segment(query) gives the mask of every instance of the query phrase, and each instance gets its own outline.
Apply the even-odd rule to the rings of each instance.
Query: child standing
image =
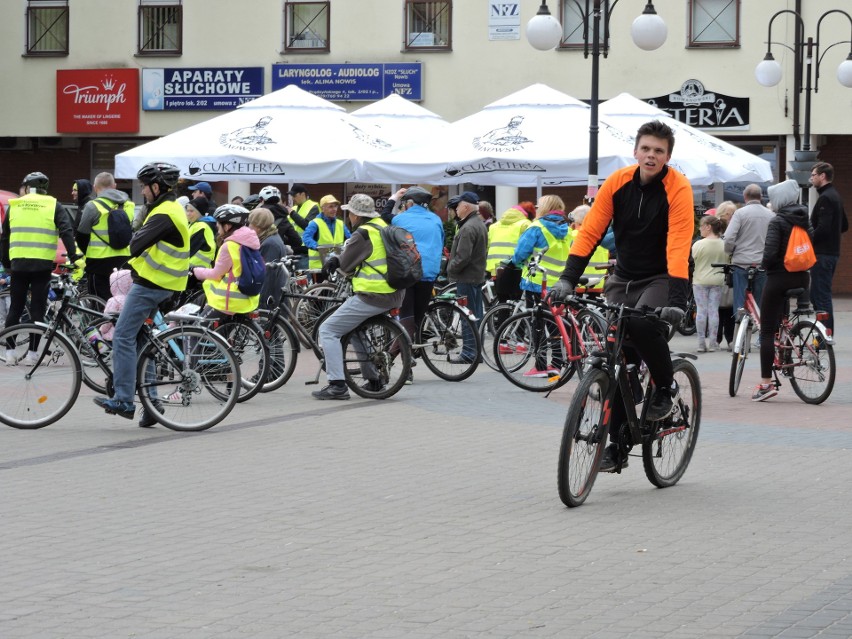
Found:
[[[723,273],[720,269],[712,267],[712,263],[723,263],[728,261],[724,248],[724,243],[720,236],[722,228],[720,219],[707,215],[701,218],[699,225],[699,232],[702,238],[692,246],[692,254],[694,262],[693,289],[696,306],[696,325],[698,340],[698,353],[716,351],[716,338],[719,322],[719,307],[724,279]],[[705,340],[710,335],[709,346]]]

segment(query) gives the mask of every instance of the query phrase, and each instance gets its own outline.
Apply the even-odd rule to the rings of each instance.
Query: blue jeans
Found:
[[[459,282],[456,289],[458,296],[466,296],[468,301],[467,306],[475,318],[475,325],[478,331],[480,322],[484,314],[482,291],[482,284],[463,283]],[[476,348],[476,336],[471,333],[468,324],[465,322],[462,327],[463,346],[461,356],[463,359],[472,360],[477,357]]]
[[[128,294],[114,330],[112,358],[114,393],[114,399],[124,402],[133,402],[137,383],[136,374],[138,355],[138,350],[142,345],[139,335],[145,320],[153,316],[160,303],[170,298],[174,291],[148,288],[134,283]]]
[[[747,284],[747,269],[739,266],[733,266],[733,309],[735,315],[737,310],[744,307]],[[756,305],[759,307],[762,294],[766,279],[766,272],[757,272],[753,284],[752,292]]]
[[[832,255],[818,255],[816,264],[810,270],[810,297],[814,310],[827,311],[830,317],[823,324],[833,332],[832,282],[839,257]]]

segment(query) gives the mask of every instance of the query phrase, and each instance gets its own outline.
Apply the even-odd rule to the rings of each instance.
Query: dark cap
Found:
[[[289,195],[295,195],[299,193],[307,193],[308,191],[307,187],[303,184],[295,183],[292,187],[288,192]]]
[[[209,208],[209,203],[207,199],[202,197],[197,197],[188,202],[187,206],[191,206],[198,211],[201,216],[207,215]]]
[[[470,191],[465,191],[459,196],[459,202],[467,202],[475,205],[479,204],[480,200],[479,196],[475,193]]]
[[[200,182],[196,184],[189,187],[189,193],[196,191],[194,190],[199,190],[208,195],[208,196],[212,195],[212,189],[209,183],[205,182]]]

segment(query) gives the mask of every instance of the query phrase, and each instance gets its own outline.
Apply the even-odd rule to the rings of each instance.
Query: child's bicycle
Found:
[[[582,379],[572,398],[564,427],[558,463],[558,492],[563,503],[569,507],[579,506],[586,500],[595,482],[609,433],[614,428],[618,429],[615,439],[623,458],[635,446],[641,445],[644,468],[647,477],[657,488],[676,484],[687,469],[696,444],[701,416],[701,389],[697,369],[686,358],[695,359],[694,354],[674,353],[674,378],[678,386],[671,415],[659,421],[648,421],[646,415],[654,388],[648,373],[633,363],[628,363],[622,349],[625,339],[625,319],[629,317],[652,317],[661,322],[654,311],[607,304],[597,299],[575,299],[570,304],[591,305],[603,310],[606,314],[608,329],[602,348],[591,353]],[[621,425],[612,424],[610,420],[618,391],[624,403],[628,423]],[[618,465],[614,472],[620,472],[622,466]]]
[[[9,389],[0,405],[0,422],[19,429],[42,428],[62,418],[75,403],[85,377],[88,386],[110,395],[113,391],[110,344],[99,339],[99,325],[116,319],[75,302],[76,289],[70,275],[73,269],[65,267],[54,287],[61,295],[61,302],[54,317],[47,323],[18,324],[0,332],[0,384]],[[239,364],[225,340],[203,326],[179,324],[162,332],[155,330],[150,321],[144,325],[140,334],[142,345],[137,363],[137,396],[148,414],[165,427],[179,431],[200,431],[215,425],[229,414],[238,397]],[[168,314],[165,320],[197,322],[197,318]],[[84,334],[80,327],[82,318],[88,318],[89,325]],[[85,353],[83,362],[78,348]]]
[[[823,323],[829,314],[822,312],[815,312],[815,321],[805,318],[813,312],[811,310],[790,312],[790,301],[803,293],[804,289],[796,288],[785,292],[786,299],[780,325],[774,337],[774,350],[773,373],[775,389],[781,388],[781,377],[788,378],[795,394],[807,404],[820,404],[828,398],[833,390],[836,374],[836,365],[832,342]],[[746,360],[752,348],[751,342],[753,333],[759,333],[760,321],[759,311],[752,292],[752,285],[759,267],[752,266],[747,269],[747,283],[745,305],[740,314],[734,342],[729,380],[729,395],[735,397],[741,382]],[[733,267],[729,264],[712,264],[728,273]]]

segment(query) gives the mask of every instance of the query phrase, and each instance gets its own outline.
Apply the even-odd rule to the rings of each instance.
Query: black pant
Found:
[[[405,290],[405,295],[400,310],[400,321],[408,332],[410,337],[414,340],[417,328],[425,315],[429,304],[431,300],[434,286],[434,282],[430,281],[420,281]]]
[[[734,316],[732,307],[719,307],[719,322],[717,334],[715,339],[721,346],[724,339],[729,345],[733,342],[735,326]],[[712,335],[708,337],[712,339]]]
[[[807,293],[810,282],[808,272],[785,272],[781,273],[771,273],[767,275],[760,302],[760,352],[761,378],[771,378],[775,352],[774,337],[780,325],[781,319],[785,309],[786,298],[784,294],[788,290],[798,288],[804,288]],[[799,299],[807,300],[806,295]]]
[[[30,321],[37,322],[44,321],[48,300],[48,296],[51,279],[51,271],[38,271],[34,272],[18,271],[12,271],[12,278],[10,288],[10,305],[5,324],[7,328],[19,324],[27,303],[27,294],[30,293],[29,308]],[[29,350],[36,350],[38,343],[31,341]],[[14,348],[14,341],[7,342],[7,348]]]

